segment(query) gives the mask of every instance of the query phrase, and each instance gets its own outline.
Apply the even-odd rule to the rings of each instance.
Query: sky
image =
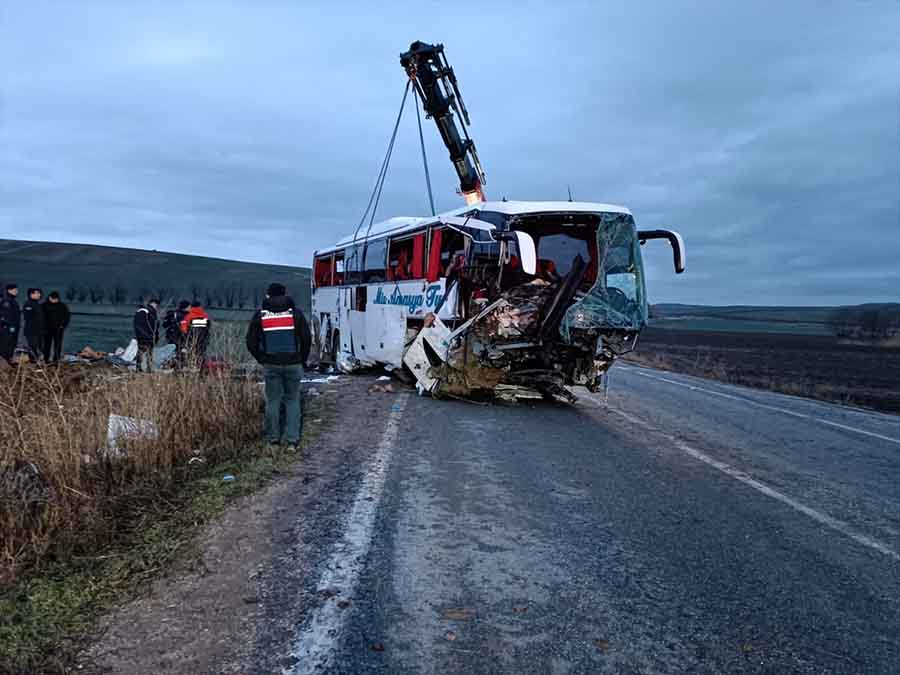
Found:
[[[576,199],[627,205],[641,228],[673,228],[687,243],[688,270],[676,278],[665,241],[643,247],[651,302],[808,305],[900,300],[900,1],[710,2],[585,2],[374,3],[0,2],[0,237],[124,246],[309,267],[313,252],[352,232],[362,215],[382,160],[406,81],[397,56],[414,40],[444,43],[471,117],[471,131],[486,171],[489,199],[566,199],[568,185]],[[429,214],[414,111],[407,107],[377,217]],[[432,121],[423,120],[437,211],[460,207],[456,177]]]

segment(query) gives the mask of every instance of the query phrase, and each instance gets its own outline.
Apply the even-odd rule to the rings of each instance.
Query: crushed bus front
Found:
[[[634,348],[638,335],[646,324],[648,312],[639,234],[630,213],[566,211],[508,214],[477,210],[468,216],[495,225],[489,241],[473,234],[466,253],[466,263],[454,280],[456,304],[460,319],[454,329],[432,316],[403,359],[424,389],[432,393],[467,396],[481,392],[510,397],[532,394],[575,400],[569,386],[581,385],[595,391],[616,357]],[[521,237],[506,236],[502,233],[523,233],[533,244],[534,270],[523,270],[528,251],[523,250]],[[459,230],[471,230],[464,221]]]

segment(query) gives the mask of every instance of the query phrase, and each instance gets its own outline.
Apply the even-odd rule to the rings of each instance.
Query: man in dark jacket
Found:
[[[0,301],[0,357],[11,362],[18,342],[20,323],[20,309],[17,299],[18,289],[16,284],[7,284],[4,290],[4,294]]]
[[[28,293],[28,299],[22,309],[24,321],[23,331],[30,351],[35,362],[43,358],[43,345],[46,334],[46,323],[43,308],[41,304],[42,290],[38,288],[29,288]]]
[[[48,299],[42,306],[44,312],[46,327],[46,334],[43,349],[44,361],[49,362],[58,362],[62,354],[64,333],[70,321],[71,314],[66,304],[61,301],[58,291],[53,291],[48,295]]]
[[[134,335],[138,345],[137,366],[139,371],[151,372],[153,365],[153,349],[159,338],[159,325],[158,316],[159,300],[152,299],[145,304],[140,306],[136,312],[133,321]]]
[[[308,358],[311,344],[311,336],[309,326],[301,310],[297,309],[282,284],[274,283],[269,286],[261,309],[252,318],[246,337],[247,349],[264,368],[266,401],[265,422],[265,436],[267,443],[276,444],[283,440],[290,448],[295,449],[300,439],[301,408],[300,403],[300,385],[304,366]],[[281,424],[281,408],[283,404],[285,412],[283,428]]]

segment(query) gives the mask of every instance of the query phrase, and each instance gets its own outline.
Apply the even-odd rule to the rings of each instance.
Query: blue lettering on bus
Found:
[[[391,295],[386,295],[381,287],[377,289],[374,304],[405,306],[410,314],[416,314],[422,307],[431,308],[436,307],[440,302],[443,296],[440,284],[432,284],[426,288],[424,293],[418,293],[406,294],[401,292],[399,286],[395,286]]]

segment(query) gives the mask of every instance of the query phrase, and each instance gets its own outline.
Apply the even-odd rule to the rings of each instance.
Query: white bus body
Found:
[[[536,373],[537,382],[565,385],[582,384],[594,389],[616,355],[631,348],[647,317],[640,247],[630,212],[623,207],[586,202],[483,202],[433,217],[421,218],[392,218],[345,238],[332,247],[315,252],[313,264],[312,325],[321,360],[348,372],[358,366],[382,365],[401,368],[406,350],[418,333],[437,318],[446,339],[452,338],[456,350],[470,350],[484,368],[501,368],[500,382],[527,383],[516,372]],[[447,340],[431,362],[453,361]],[[683,263],[683,250],[677,250],[675,258]],[[673,247],[681,242],[672,232]],[[471,372],[464,380],[478,380]]]

